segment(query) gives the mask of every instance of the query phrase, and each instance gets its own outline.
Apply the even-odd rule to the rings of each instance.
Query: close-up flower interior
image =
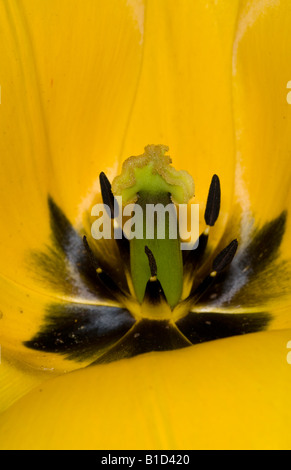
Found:
[[[2,0],[0,4],[0,188],[1,224],[0,291],[0,450],[275,450],[290,449],[291,337],[291,109],[288,84],[291,79],[291,3],[287,0]],[[195,224],[195,237],[190,236],[189,221]],[[186,237],[180,235],[186,217]]]

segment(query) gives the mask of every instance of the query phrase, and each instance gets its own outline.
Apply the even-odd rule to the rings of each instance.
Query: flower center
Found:
[[[254,282],[267,265],[275,260],[285,231],[287,214],[283,212],[278,218],[259,229],[255,228],[247,246],[243,246],[232,267],[228,269],[236,253],[238,245],[237,240],[233,240],[219,253],[211,253],[208,244],[209,235],[219,216],[221,194],[219,177],[214,175],[211,182],[204,215],[206,229],[189,243],[190,250],[183,249],[179,239],[188,240],[183,236],[174,238],[167,233],[181,227],[181,217],[172,217],[178,204],[193,207],[190,200],[194,192],[193,179],[185,172],[178,172],[170,166],[171,161],[165,154],[166,146],[148,146],[144,154],[138,157],[132,157],[124,163],[122,173],[111,184],[104,173],[100,174],[101,193],[112,232],[117,234],[114,240],[94,240],[83,235],[90,232],[91,220],[85,214],[82,235],[74,227],[58,205],[49,196],[48,201],[52,234],[52,246],[43,252],[32,253],[38,275],[42,274],[44,282],[69,294],[67,301],[55,301],[47,305],[43,322],[38,332],[23,343],[27,348],[64,357],[75,364],[73,368],[86,365],[106,363],[148,352],[172,350],[186,347],[206,341],[259,331],[267,328],[272,318],[267,312],[238,312],[236,308],[244,303],[246,296],[246,286],[258,285]],[[146,212],[147,206],[158,206],[162,209],[168,208],[160,219],[156,213],[147,221]],[[130,217],[135,208],[138,215]],[[123,206],[116,204],[123,198]],[[226,231],[223,240],[230,235]],[[269,293],[264,291],[264,299]],[[147,223],[149,230],[144,229]]]
[[[104,271],[97,266],[86,238],[84,238],[85,246],[94,265],[98,276],[106,286],[115,292],[119,301],[137,318],[148,318],[158,320],[177,320],[188,313],[190,304],[196,303],[203,293],[211,286],[213,279],[229,265],[235,254],[238,242],[234,240],[214,260],[212,269],[199,286],[185,286],[185,269],[199,264],[205,252],[209,230],[215,223],[218,217],[220,208],[220,183],[217,174],[212,178],[204,217],[207,227],[193,248],[189,243],[186,250],[182,251],[179,227],[180,221],[177,215],[177,205],[185,206],[194,195],[194,183],[192,177],[185,171],[177,171],[171,165],[171,159],[166,154],[168,147],[161,145],[148,145],[142,155],[130,158],[124,162],[121,174],[115,178],[112,186],[103,172],[100,176],[101,191],[104,203],[110,208],[111,216],[114,225],[116,214],[114,210],[118,198],[122,205],[123,215],[127,216],[126,222],[122,218],[121,238],[118,242],[121,254],[127,249],[129,253],[129,271],[132,294],[130,300]]]

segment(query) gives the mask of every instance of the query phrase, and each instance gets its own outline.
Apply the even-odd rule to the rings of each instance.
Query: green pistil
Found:
[[[170,157],[165,155],[168,147],[160,145],[150,145],[145,148],[145,153],[137,157],[131,157],[124,162],[121,175],[115,178],[112,184],[112,191],[115,196],[122,196],[123,205],[134,202],[141,207],[143,215],[143,239],[133,238],[130,242],[130,261],[132,281],[138,301],[142,304],[144,299],[146,287],[151,275],[148,257],[145,253],[147,247],[151,252],[155,260],[157,269],[157,277],[161,285],[170,308],[174,308],[181,298],[183,283],[183,266],[178,227],[176,238],[170,238],[169,224],[170,220],[169,211],[175,219],[175,203],[187,203],[194,194],[194,184],[191,176],[185,171],[178,171],[170,166],[171,161]],[[152,222],[154,235],[153,239],[147,239],[147,229],[150,222],[147,216],[147,208],[148,204],[155,205],[160,204],[168,209],[165,213],[165,218],[154,217]],[[165,237],[160,238],[159,234],[159,228],[164,228]],[[165,227],[160,227],[161,223]]]
[[[179,237],[173,239],[169,239],[169,213],[165,211],[165,220],[160,221],[165,224],[165,238],[161,239],[157,238],[159,227],[159,222],[158,217],[155,218],[154,225],[154,239],[146,239],[146,225],[149,221],[146,218],[146,205],[151,204],[155,205],[159,203],[174,211],[174,206],[168,193],[159,193],[152,195],[151,193],[141,192],[137,203],[143,210],[143,239],[139,239],[135,238],[130,241],[130,257],[131,273],[136,295],[141,304],[143,300],[147,283],[151,276],[149,261],[145,253],[146,246],[150,249],[154,257],[157,267],[157,277],[160,282],[167,300],[172,309],[179,301],[181,297],[183,284],[183,270],[182,253],[180,249],[180,242]]]

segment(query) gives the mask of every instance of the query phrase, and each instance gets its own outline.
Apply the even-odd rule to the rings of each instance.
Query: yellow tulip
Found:
[[[290,129],[291,115],[287,85],[291,78],[291,8],[289,0],[179,0],[61,0],[6,0],[0,3],[0,129],[1,181],[0,335],[1,353],[0,376],[0,449],[291,449],[289,436],[291,377],[290,265],[291,149]],[[195,182],[195,200],[203,217],[211,176],[219,175],[222,190],[220,217],[210,231],[207,250],[195,273],[185,269],[184,288],[194,281],[198,287],[209,274],[214,259],[231,240],[238,239],[239,247],[230,267],[216,278],[195,304],[168,324],[166,320],[144,319],[142,324],[133,316],[137,302],[133,295],[121,299],[100,285],[82,242],[92,223],[91,208],[100,198],[99,174],[104,171],[110,181],[121,172],[122,163],[131,155],[140,155],[146,145],[155,143],[169,146],[174,166],[191,174]],[[127,266],[114,241],[102,240],[91,247],[122,290],[129,281]]]

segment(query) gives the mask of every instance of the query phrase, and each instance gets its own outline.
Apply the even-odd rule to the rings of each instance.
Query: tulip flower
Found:
[[[0,128],[1,182],[0,335],[1,353],[0,376],[0,449],[291,449],[289,434],[291,378],[290,261],[291,155],[289,90],[291,51],[291,8],[288,0],[194,0],[82,0],[6,0],[0,4]],[[128,240],[121,229],[121,237],[96,240],[92,235],[96,204],[107,204],[114,227],[114,202],[121,196],[129,204],[199,204],[199,246],[182,252],[177,240]]]

